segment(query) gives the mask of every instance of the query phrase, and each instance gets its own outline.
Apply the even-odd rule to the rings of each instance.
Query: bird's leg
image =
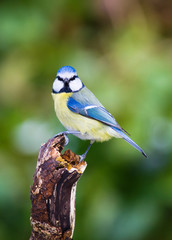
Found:
[[[54,136],[54,138],[59,136],[60,135],[64,135],[65,139],[65,145],[63,146],[66,146],[69,142],[69,140],[67,136],[69,134],[80,134],[80,132],[76,131],[71,131],[73,130],[69,131],[64,131],[59,133]]]
[[[85,153],[81,155],[79,155],[80,157],[80,161],[83,161],[85,159],[88,152],[90,148],[95,141],[96,140],[91,140],[89,145]]]

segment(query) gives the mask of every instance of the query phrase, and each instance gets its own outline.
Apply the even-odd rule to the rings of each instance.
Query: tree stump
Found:
[[[85,161],[80,162],[79,156],[74,154],[71,150],[66,150],[64,154],[61,154],[65,144],[65,139],[64,135],[60,135],[53,138],[43,145],[41,147],[39,154],[35,173],[34,175],[33,184],[31,187],[30,195],[31,201],[31,215],[30,219],[32,228],[32,234],[29,240],[45,240],[43,239],[52,240],[71,240],[73,235],[75,224],[75,206],[76,190],[77,182],[83,173],[87,165]]]

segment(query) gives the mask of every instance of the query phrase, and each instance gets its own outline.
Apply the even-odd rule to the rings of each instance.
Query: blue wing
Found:
[[[121,135],[122,138],[138,150],[146,157],[147,157],[143,150],[131,139],[124,133],[128,134],[124,129],[120,127],[120,126],[113,117],[103,106],[94,95],[94,94],[85,87],[80,91],[75,93],[68,100],[67,105],[70,110],[75,113],[80,114],[86,117],[94,119],[103,123],[111,127],[117,132]]]
[[[95,120],[99,121],[107,125],[118,129],[121,131],[126,132],[125,130],[120,127],[120,126],[109,112],[101,105],[102,106],[91,105],[87,103],[81,103],[77,101],[72,97],[71,96],[68,100],[67,105],[68,107],[72,112],[80,114],[86,117],[91,118]]]

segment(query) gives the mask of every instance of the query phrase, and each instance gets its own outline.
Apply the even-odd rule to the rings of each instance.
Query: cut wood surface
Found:
[[[87,165],[85,161],[80,162],[79,156],[74,154],[71,150],[66,150],[64,154],[61,154],[65,144],[65,139],[64,135],[60,135],[53,138],[43,145],[41,147],[38,158],[36,169],[34,176],[33,183],[30,194],[31,202],[31,218],[30,218],[32,229],[32,234],[29,240],[34,240],[38,239],[42,240],[47,239],[55,240],[56,239],[67,240],[72,239],[73,234],[75,225],[75,206],[76,188],[77,182],[83,173]]]

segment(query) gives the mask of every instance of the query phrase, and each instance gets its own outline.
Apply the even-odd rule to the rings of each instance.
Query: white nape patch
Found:
[[[56,78],[53,84],[53,89],[55,92],[59,92],[64,86],[64,82],[62,81],[60,81],[57,79]]]
[[[73,77],[74,76],[76,76],[76,73],[70,72],[62,72],[64,73],[60,73],[56,76],[60,76],[58,77],[65,79],[63,78],[68,78],[69,79]]]
[[[80,79],[78,77],[74,80],[69,82],[69,88],[73,91],[71,92],[79,91],[82,87],[83,85]]]

